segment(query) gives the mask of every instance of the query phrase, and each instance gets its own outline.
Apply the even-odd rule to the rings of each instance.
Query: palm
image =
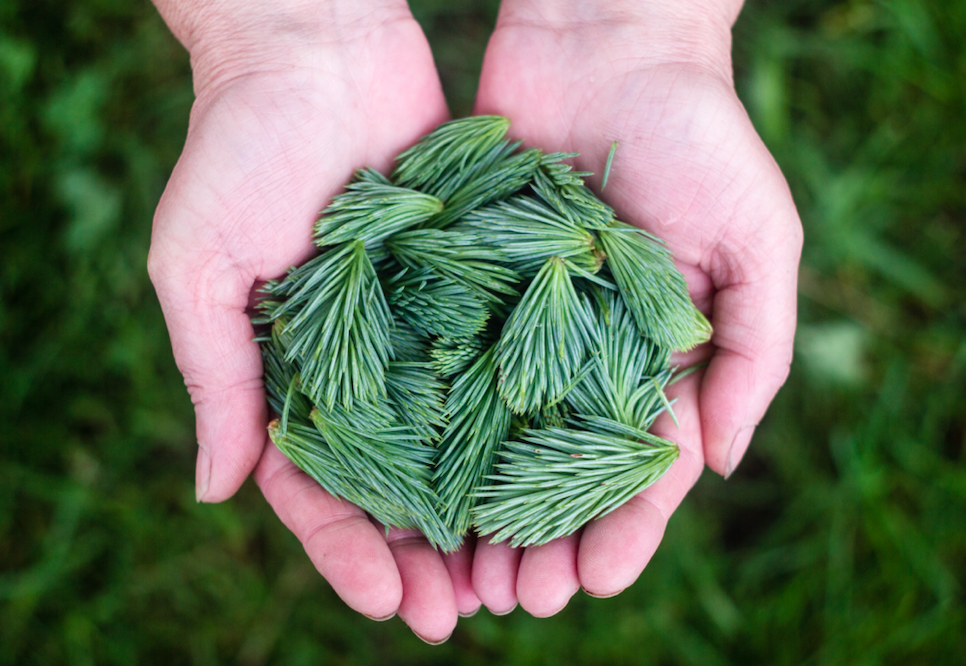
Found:
[[[311,228],[318,211],[347,182],[354,168],[368,165],[385,171],[396,154],[448,117],[428,47],[416,22],[407,19],[381,25],[359,37],[299,54],[274,70],[240,76],[202,90],[194,107],[184,151],[157,210],[149,265],[171,334],[175,356],[196,407],[199,446],[198,499],[218,502],[232,495],[251,472],[280,517],[301,540],[318,568],[351,606],[373,617],[397,612],[427,639],[444,638],[455,624],[457,607],[446,565],[425,542],[408,533],[394,533],[387,541],[359,509],[331,497],[268,444],[265,427],[267,418],[259,353],[246,311],[258,282],[278,277],[312,253]]]
[[[617,592],[633,582],[657,547],[667,520],[701,473],[705,461],[718,472],[730,471],[729,450],[737,432],[756,423],[787,372],[791,341],[787,331],[794,328],[794,288],[799,240],[793,205],[779,170],[752,127],[726,75],[688,64],[662,64],[629,57],[627,50],[602,39],[586,41],[544,28],[505,24],[494,34],[487,52],[476,112],[504,114],[512,119],[511,132],[538,147],[579,153],[578,168],[601,173],[612,141],[620,143],[604,196],[621,217],[665,238],[689,282],[695,303],[713,318],[714,342],[680,361],[687,363],[714,355],[706,372],[677,384],[679,430],[667,421],[658,424],[665,435],[680,443],[683,455],[664,479],[618,511],[588,526],[583,534],[522,553],[489,546],[478,547],[474,576],[481,599],[489,606],[507,604],[515,594],[526,609],[538,615],[556,612],[579,586],[598,595]],[[504,583],[501,600],[496,579],[513,580],[516,584]],[[771,285],[755,291],[767,279]]]

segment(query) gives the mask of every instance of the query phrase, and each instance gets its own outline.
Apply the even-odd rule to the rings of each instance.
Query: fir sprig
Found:
[[[595,235],[557,212],[541,201],[525,196],[519,196],[477,210],[466,216],[464,223],[476,231],[481,239],[502,251],[511,267],[523,277],[533,277],[544,263],[551,257],[567,258],[588,272],[595,273],[599,270],[605,257],[597,247]]]
[[[509,120],[498,116],[474,116],[443,124],[397,157],[397,164],[391,179],[399,186],[417,189],[445,200],[463,184],[476,166],[495,148],[505,146],[504,137],[509,127]]]
[[[427,222],[427,226],[435,228],[445,228],[477,209],[492,202],[502,200],[517,192],[530,182],[543,157],[542,152],[533,148],[517,154],[507,154],[517,148],[520,143],[506,144],[503,151],[495,155],[492,163],[484,161],[473,172],[468,174],[465,182],[446,201],[446,208]]]
[[[415,270],[430,268],[436,274],[467,286],[488,301],[500,302],[500,295],[517,295],[514,286],[519,280],[519,276],[512,270],[499,264],[507,258],[498,249],[486,247],[477,234],[433,229],[423,229],[398,233],[386,242],[389,249],[401,264]]]
[[[316,244],[323,247],[354,241],[361,241],[370,247],[400,231],[417,226],[442,210],[443,202],[436,197],[409,189],[380,183],[361,181],[346,185],[348,191],[333,198],[332,202],[319,218],[315,225],[314,235]]]
[[[500,369],[500,394],[515,413],[532,415],[543,406],[558,401],[569,388],[584,361],[588,344],[594,339],[596,332],[588,307],[578,296],[573,285],[566,260],[555,257],[546,261],[509,317],[503,329],[497,351],[497,359]]]
[[[604,419],[571,422],[571,428],[551,428],[524,431],[516,440],[506,443],[496,467],[496,473],[488,477],[493,483],[475,491],[474,496],[484,500],[472,510],[474,524],[481,535],[490,537],[491,544],[508,540],[512,547],[540,544],[572,533],[588,522],[607,514],[660,478],[677,458],[679,453],[676,445],[646,432]]]
[[[393,320],[393,326],[390,332],[390,339],[394,360],[402,362],[414,362],[418,363],[425,362],[429,359],[430,346],[428,340],[417,332],[405,321],[397,315]]]
[[[431,363],[405,362],[389,362],[385,376],[388,402],[393,405],[402,423],[407,425],[422,438],[425,443],[435,443],[447,421],[444,406],[446,396],[444,383],[436,376]]]
[[[369,402],[385,396],[384,373],[392,352],[389,335],[392,324],[392,317],[381,287],[361,240],[339,246],[326,253],[311,277],[296,273],[298,288],[288,291],[284,282],[272,288],[274,293],[290,293],[285,303],[266,302],[263,309],[275,320],[291,315],[284,327],[284,333],[290,340],[285,357],[286,362],[297,362],[302,378],[302,390],[316,403],[332,409],[337,403],[348,409],[354,401]]]
[[[458,533],[463,534],[470,526],[470,511],[475,501],[470,493],[490,472],[496,447],[508,436],[511,412],[499,396],[495,346],[478,358],[468,370],[459,376],[453,384],[446,401],[446,411],[450,420],[440,443],[433,481],[440,499],[439,512],[446,525]]]
[[[591,174],[587,172],[574,172],[571,166],[561,161],[576,155],[564,153],[547,154],[542,161],[540,169],[535,173],[532,188],[535,194],[557,212],[570,220],[574,224],[589,228],[597,228],[605,226],[614,218],[614,212],[612,208],[601,201],[584,185],[583,178]]]
[[[433,337],[439,336],[457,339],[475,335],[485,326],[490,314],[485,300],[480,296],[478,291],[470,289],[466,284],[447,277],[439,277],[429,267],[417,270],[405,270],[393,277],[387,284],[389,291],[388,301],[395,314],[422,336]]]
[[[280,451],[332,495],[343,498],[365,510],[386,525],[415,527],[415,523],[406,504],[384,496],[364,478],[360,477],[344,465],[312,423],[293,422],[283,429],[280,420],[276,419],[269,424],[268,431],[270,438]]]
[[[430,352],[430,356],[434,370],[441,377],[450,377],[463,372],[481,355],[483,348],[483,340],[479,335],[457,339],[441,337],[434,342]]]
[[[404,507],[409,522],[401,522],[394,516],[386,525],[419,528],[430,541],[448,551],[457,549],[462,538],[444,525],[436,511],[437,497],[430,485],[433,449],[425,444],[420,434],[408,426],[398,425],[381,425],[378,411],[356,405],[352,412],[313,410],[311,418],[323,439],[338,459],[339,465],[353,474],[357,478],[365,479],[376,492],[361,506],[382,522],[379,514],[370,507],[385,502]]]
[[[615,220],[599,233],[600,240],[608,259],[608,265],[616,280],[622,295],[643,333],[660,345],[670,349],[686,351],[710,339],[711,326],[690,300],[686,281],[673,264],[671,253],[659,239],[639,229]]]
[[[609,290],[593,289],[597,336],[590,354],[589,369],[566,396],[566,401],[577,413],[607,418],[643,430],[649,429],[659,414],[671,405],[663,391],[674,373],[669,368],[670,351],[660,347],[651,340],[643,336],[620,296]]]

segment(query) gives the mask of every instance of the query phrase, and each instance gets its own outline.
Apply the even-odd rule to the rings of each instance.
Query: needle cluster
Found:
[[[618,220],[564,160],[575,155],[526,149],[506,138],[508,119],[481,115],[444,124],[399,156],[391,177],[364,168],[321,214],[313,229],[319,255],[264,287],[258,318],[268,400],[277,417],[268,428],[276,447],[331,493],[359,505],[385,526],[418,528],[433,545],[447,552],[457,550],[469,529],[515,546],[539,544],[569,534],[622,504],[662,476],[678,457],[677,445],[648,432],[660,414],[673,408],[664,391],[676,374],[669,365],[671,350],[686,350],[710,339],[710,325],[688,298],[687,286],[660,240]]]

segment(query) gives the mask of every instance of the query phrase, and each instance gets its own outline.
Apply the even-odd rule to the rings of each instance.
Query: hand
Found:
[[[361,509],[331,496],[285,458],[266,437],[267,412],[259,352],[246,310],[260,281],[277,277],[312,254],[311,229],[318,212],[360,166],[372,166],[386,173],[394,156],[449,116],[428,46],[404,2],[393,0],[315,3],[307,19],[296,0],[221,8],[217,1],[182,5],[180,0],[158,0],[159,10],[191,53],[196,93],[186,144],[157,209],[148,267],[164,312],[176,359],[195,406],[199,447],[196,478],[197,500],[216,503],[231,497],[251,472],[278,516],[301,541],[316,567],[351,608],[376,619],[398,613],[424,641],[440,641],[453,632],[458,612],[469,613],[480,607],[469,582],[470,557],[464,553],[443,559],[418,533],[396,530],[386,538]]]
[[[613,596],[635,581],[658,546],[670,516],[707,466],[727,478],[742,458],[753,431],[789,371],[796,316],[796,280],[803,233],[784,177],[754,130],[733,88],[730,59],[730,27],[741,4],[716,2],[667,3],[559,0],[506,0],[486,54],[475,112],[509,116],[512,134],[542,149],[579,152],[578,169],[601,173],[613,140],[620,142],[604,196],[621,218],[651,231],[666,241],[689,282],[692,298],[714,324],[712,343],[674,361],[686,366],[710,358],[708,367],[673,386],[680,429],[664,416],[655,427],[659,434],[679,443],[682,455],[665,477],[619,509],[569,537],[525,550],[478,542],[473,565],[473,583],[480,600],[494,612],[509,611],[518,601],[531,615],[546,616],[559,612],[580,587],[593,596]],[[600,176],[590,182],[599,190]]]

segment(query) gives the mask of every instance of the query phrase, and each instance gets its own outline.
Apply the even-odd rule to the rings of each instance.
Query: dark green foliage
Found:
[[[429,363],[403,362],[390,362],[387,367],[385,378],[388,401],[393,405],[401,421],[413,429],[426,443],[432,443],[438,439],[440,430],[446,425],[444,384],[435,376],[433,366]]]
[[[390,340],[395,360],[402,362],[412,362],[421,363],[427,360],[429,352],[428,341],[397,315],[394,319],[390,334]]]
[[[446,201],[446,209],[431,220],[428,225],[437,228],[445,228],[482,206],[494,201],[502,200],[516,192],[529,183],[541,161],[542,154],[539,150],[531,149],[515,154],[509,153],[519,147],[519,143],[508,143],[499,150],[495,150],[471,170],[463,184]]]
[[[473,337],[456,339],[438,338],[434,343],[430,353],[434,369],[440,377],[448,377],[462,372],[468,368],[480,354],[483,348],[481,337]]]
[[[437,336],[457,339],[473,336],[485,327],[489,314],[486,302],[463,282],[459,282],[447,277],[438,277],[428,268],[416,270],[408,270],[392,278],[387,285],[389,292],[388,301],[395,314],[420,335],[428,338]]]
[[[365,481],[371,492],[356,492],[358,504],[386,526],[416,527],[436,546],[445,551],[457,550],[462,539],[461,535],[455,534],[442,524],[435,510],[436,496],[430,486],[430,466],[434,450],[427,446],[419,432],[411,427],[393,424],[383,425],[383,414],[381,409],[360,404],[354,406],[351,412],[313,410],[311,417],[324,443],[336,456],[340,467],[348,471],[354,478]]]
[[[576,156],[573,154],[556,153],[545,155],[540,168],[534,175],[533,192],[559,214],[570,220],[572,224],[586,228],[598,228],[607,226],[614,219],[614,211],[599,199],[584,185],[583,178],[592,174],[588,172],[574,172],[572,167],[561,160]]]
[[[589,367],[582,375],[582,379],[567,394],[566,401],[578,413],[603,417],[644,430],[650,428],[657,416],[669,406],[662,390],[674,373],[668,367],[670,351],[643,337],[621,298],[607,290],[595,290],[593,303],[596,314],[596,333],[590,353]]]
[[[397,185],[420,190],[446,201],[475,174],[482,164],[487,164],[515,149],[503,139],[510,124],[508,119],[497,116],[471,116],[442,125],[411,148],[399,155],[392,179]]]

